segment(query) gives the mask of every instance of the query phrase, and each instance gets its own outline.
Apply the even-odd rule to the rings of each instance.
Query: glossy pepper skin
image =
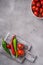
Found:
[[[2,46],[5,51],[10,55],[11,55],[10,51],[9,50],[6,46],[7,44],[4,40],[3,38],[2,41]]]
[[[15,55],[16,54],[15,51],[13,44],[13,40],[15,36],[16,35],[12,36],[12,38],[10,42],[11,50],[12,54]]]
[[[17,48],[17,41],[16,36],[13,40],[13,43],[14,49],[16,53],[16,57],[18,57]]]
[[[17,49],[17,41],[15,37],[13,40],[13,45],[16,52]]]
[[[11,51],[13,55],[15,55],[15,51],[13,46],[12,41],[10,43],[11,47]]]

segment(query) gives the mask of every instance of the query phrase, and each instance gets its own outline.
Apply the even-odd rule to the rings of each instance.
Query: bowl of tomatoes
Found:
[[[34,15],[39,18],[42,19],[43,19],[43,0],[32,0],[31,8]]]

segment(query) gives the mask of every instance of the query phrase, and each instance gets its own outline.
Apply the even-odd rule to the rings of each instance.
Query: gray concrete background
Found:
[[[30,42],[32,44],[33,48],[31,52],[32,53],[35,55],[39,56],[38,57],[35,63],[31,63],[27,61],[25,61],[22,65],[43,65],[43,20],[38,19],[35,17],[34,16],[31,11],[30,4],[31,6],[31,1],[33,0],[0,0],[0,45],[1,43],[1,37],[5,35],[5,33],[11,31],[9,32],[13,32],[19,35],[23,38]],[[18,65],[21,65],[21,64],[18,63],[7,58],[7,57],[0,55],[0,65],[16,65],[14,64]]]

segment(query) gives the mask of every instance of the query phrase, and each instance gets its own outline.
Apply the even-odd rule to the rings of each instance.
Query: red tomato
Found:
[[[36,11],[35,10],[34,15],[38,16],[38,12]]]
[[[43,11],[42,13],[42,18],[43,16]]]
[[[40,19],[42,17],[40,12],[38,16]]]
[[[9,44],[7,44],[7,48],[11,49],[11,45]]]
[[[41,5],[40,2],[37,2],[36,5],[38,7],[42,6]]]
[[[18,50],[18,56],[24,56],[25,53],[24,50]]]
[[[42,13],[43,9],[41,7],[40,9],[40,13]]]
[[[32,10],[35,11],[36,6],[32,6]]]
[[[18,49],[23,49],[24,48],[24,44],[18,43],[17,45]]]
[[[42,7],[43,9],[43,4]]]
[[[39,11],[39,8],[37,6],[35,10],[38,11]]]
[[[41,5],[43,5],[43,0],[41,1]]]
[[[43,1],[43,0],[39,0],[42,1]]]
[[[32,1],[32,5],[35,5],[35,1]]]

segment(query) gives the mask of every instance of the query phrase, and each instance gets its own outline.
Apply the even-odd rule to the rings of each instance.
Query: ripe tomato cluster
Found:
[[[18,51],[17,49],[18,56],[24,56],[25,54],[24,48],[24,44],[23,44],[19,42],[17,45],[17,47]],[[12,44],[7,44],[7,48],[10,49],[11,49],[13,55],[17,54],[16,53],[14,49]]]
[[[18,52],[19,57],[20,56],[24,56],[25,54],[24,48],[24,44],[20,43],[17,44]]]
[[[32,9],[33,14],[38,17],[43,17],[43,0],[33,0],[32,3],[31,7]]]

